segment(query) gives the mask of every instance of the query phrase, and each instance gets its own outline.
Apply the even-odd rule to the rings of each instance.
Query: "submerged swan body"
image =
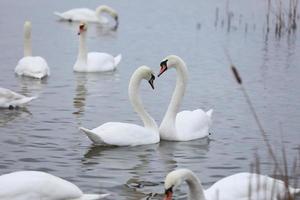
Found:
[[[117,65],[118,65],[122,58],[121,54],[115,57],[107,53],[93,52],[88,53],[87,51],[86,42],[87,24],[83,23],[79,25],[79,30],[78,34],[80,35],[79,46],[79,50],[77,59],[74,65],[73,70],[77,72],[102,72],[111,71],[115,70]]]
[[[34,78],[41,79],[45,77],[50,75],[50,70],[47,63],[45,59],[39,56],[32,56],[31,39],[31,23],[27,20],[24,25],[24,58],[20,59],[15,69],[15,73],[19,75],[26,76]]]
[[[291,187],[286,187],[283,181],[266,176],[258,174],[248,173],[238,173],[224,178],[214,183],[211,187],[206,190],[204,190],[200,181],[195,174],[191,171],[187,169],[179,169],[171,172],[166,176],[165,183],[165,196],[164,200],[172,200],[173,193],[176,189],[182,182],[187,182],[189,189],[189,199],[192,200],[271,200],[286,199],[285,196],[289,192],[291,196],[293,196],[298,193],[300,193],[300,188],[296,189]]]
[[[5,200],[62,200],[62,199],[69,200],[97,200],[108,196],[108,194],[84,194],[77,186],[72,183],[60,178],[44,172],[38,171],[18,171],[13,173],[5,174],[0,176],[0,188],[1,186],[0,195],[0,199]]]
[[[168,55],[161,63],[161,69],[158,75],[159,76],[164,73],[167,69],[171,68],[175,68],[177,73],[176,86],[170,103],[166,113],[161,124],[159,128],[160,135],[162,140],[181,141],[187,141],[207,137],[209,134],[209,128],[211,125],[212,121],[211,119],[213,111],[212,109],[206,112],[200,109],[198,109],[191,111],[185,110],[178,113],[181,102],[185,92],[188,77],[188,73],[186,65],[183,60],[179,57],[174,55]]]
[[[153,82],[155,78],[151,69],[145,66],[141,66],[134,72],[130,80],[128,89],[129,97],[131,103],[134,109],[141,118],[145,127],[134,124],[117,122],[109,122],[102,125],[96,128],[91,130],[81,127],[80,128],[89,138],[94,144],[103,145],[129,146],[143,145],[150,144],[158,143],[160,139],[157,125],[153,118],[147,113],[142,104],[139,94],[139,86],[142,80],[143,79],[147,80],[150,84],[154,90]]]
[[[38,97],[27,97],[20,94],[14,92],[8,89],[2,88],[0,86],[0,108],[9,108],[22,107],[29,102]]]
[[[105,24],[108,23],[108,19],[100,15],[103,13],[106,13],[110,15],[111,17],[115,19],[116,23],[116,26],[118,26],[118,14],[115,10],[110,7],[106,5],[102,5],[98,7],[97,6],[96,10],[92,10],[87,8],[77,8],[66,11],[62,13],[56,12],[53,13],[58,16],[61,20],[65,20],[70,22],[75,21],[79,22],[83,21],[88,22]]]

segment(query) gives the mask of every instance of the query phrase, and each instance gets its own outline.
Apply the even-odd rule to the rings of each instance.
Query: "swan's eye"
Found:
[[[79,27],[80,30],[84,30],[85,25],[83,24],[82,23]]]
[[[160,64],[161,67],[167,67],[167,61],[169,60],[165,59],[167,60],[162,61]]]

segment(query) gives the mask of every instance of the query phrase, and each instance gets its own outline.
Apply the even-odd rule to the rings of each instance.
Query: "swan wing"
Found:
[[[75,8],[62,13],[56,12],[53,13],[62,19],[60,20],[77,21],[96,22],[100,21],[98,20],[100,19],[96,16],[95,11],[87,8]]]
[[[42,172],[38,171],[20,171],[0,176],[0,188],[1,186],[0,195],[0,199],[11,200],[27,200],[50,199],[74,199],[79,198],[83,195],[80,189],[75,185],[67,181],[60,178],[47,173]]]
[[[38,56],[34,57],[29,56],[27,57],[23,57],[18,63],[18,64],[15,69],[15,73],[16,73],[19,75],[27,76],[40,79],[48,75],[49,77],[50,73],[50,70],[46,61],[46,60],[41,57]]]
[[[27,97],[4,88],[0,88],[0,107],[7,108],[10,106],[22,106],[27,103],[36,98],[38,97]]]
[[[272,199],[284,199],[286,192],[286,187],[284,182],[280,180],[274,179],[270,177],[258,174],[246,173],[239,173],[224,178],[218,181],[205,191],[205,195],[207,199],[217,199],[218,196],[225,200],[240,199],[249,199],[249,195],[251,192],[251,199],[261,200]],[[291,194],[295,194],[296,192],[300,192],[300,189],[296,189],[289,187]],[[251,191],[248,189],[251,188]]]
[[[100,141],[108,145],[125,146],[134,146],[148,144],[153,144],[159,142],[159,133],[153,130],[151,130],[141,126],[133,124],[116,122],[108,122],[94,129],[90,130],[89,129],[90,134],[90,136],[92,132],[94,137],[98,136]],[[91,139],[94,143],[98,144],[96,139],[94,138],[95,139]]]
[[[209,134],[208,130],[211,124],[211,117],[212,111],[205,112],[200,109],[196,109],[198,110],[190,111],[187,110],[179,112],[176,117],[176,130],[178,137],[181,141],[186,141],[201,138],[207,137]]]
[[[112,71],[116,69],[115,60],[115,59],[112,55],[105,53],[94,52],[90,52],[89,54],[88,52],[88,71],[91,72],[97,72]]]

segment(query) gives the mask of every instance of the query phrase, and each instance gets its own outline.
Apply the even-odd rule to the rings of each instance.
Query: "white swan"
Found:
[[[92,10],[87,8],[78,8],[69,10],[62,13],[56,12],[53,13],[58,16],[61,20],[66,20],[70,22],[75,21],[84,21],[88,22],[105,24],[108,23],[108,19],[103,16],[101,16],[102,13],[106,13],[110,15],[111,17],[115,19],[116,23],[116,28],[118,25],[118,14],[115,10],[110,7],[106,5],[102,5],[98,7],[97,6],[96,10]]]
[[[238,173],[224,178],[214,183],[211,187],[206,190],[204,190],[201,183],[195,174],[191,170],[185,169],[179,169],[171,172],[166,176],[164,187],[165,187],[165,196],[164,200],[171,200],[173,193],[180,184],[185,181],[188,185],[189,189],[189,199],[192,200],[271,200],[286,199],[287,189],[284,182],[280,180],[274,179],[270,177],[258,174],[248,173]],[[300,188],[296,189],[288,186],[289,193],[293,196],[298,193],[300,193]]]
[[[198,109],[191,111],[185,110],[178,113],[179,108],[183,97],[185,92],[188,76],[186,64],[184,62],[180,57],[173,55],[169,55],[160,63],[161,69],[158,77],[168,69],[173,67],[176,69],[177,77],[175,90],[172,96],[172,98],[162,122],[159,128],[160,135],[162,140],[181,141],[187,141],[207,137],[209,134],[208,130],[211,125],[211,118],[213,110],[211,109],[205,113],[202,109]]]
[[[24,58],[20,59],[15,69],[15,73],[19,75],[27,76],[29,77],[41,79],[45,77],[50,75],[50,70],[47,63],[45,59],[39,56],[32,56],[31,39],[31,22],[27,21],[24,24]]]
[[[103,198],[110,194],[84,194],[77,186],[72,183],[60,178],[44,172],[38,171],[18,171],[13,173],[5,174],[0,176],[0,188],[1,186],[0,195],[0,199],[5,200],[62,200],[62,199],[69,200],[94,200],[98,199]]]
[[[139,125],[126,123],[116,122],[109,122],[102,125],[92,130],[81,127],[80,128],[89,138],[93,143],[98,144],[103,144],[121,146],[132,146],[150,144],[158,143],[160,139],[159,136],[157,124],[154,120],[147,112],[144,108],[138,92],[140,83],[142,79],[146,79],[154,90],[153,82],[155,78],[151,69],[145,66],[141,66],[134,72],[130,80],[128,91],[130,101],[134,109],[141,118],[144,124],[144,127]]]
[[[79,30],[78,35],[80,35],[78,56],[75,64],[73,68],[74,71],[79,72],[100,72],[111,71],[115,70],[117,65],[118,65],[122,58],[121,54],[115,57],[109,54],[105,53],[95,52],[91,52],[87,53],[86,40],[87,28],[87,24],[82,22],[79,26]]]
[[[16,107],[20,107],[25,106],[23,105],[38,97],[27,97],[20,94],[14,92],[8,89],[2,88],[0,86],[0,108],[9,108],[11,109]]]

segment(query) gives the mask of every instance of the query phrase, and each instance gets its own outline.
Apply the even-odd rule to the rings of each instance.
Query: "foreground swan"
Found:
[[[0,188],[1,186],[0,195],[0,199],[5,200],[68,200],[94,200],[98,199],[103,198],[110,194],[83,194],[81,190],[77,186],[72,183],[60,178],[44,172],[36,171],[19,171],[14,173],[5,174],[0,176]]]
[[[164,200],[171,200],[173,193],[180,184],[185,181],[188,185],[189,189],[189,199],[192,200],[276,200],[287,199],[285,195],[287,195],[287,189],[284,182],[280,180],[274,179],[270,177],[262,175],[249,173],[238,173],[224,178],[214,183],[211,187],[206,190],[204,190],[201,183],[195,174],[191,171],[187,169],[179,169],[169,173],[165,180],[165,196]],[[292,196],[300,192],[300,188],[296,189],[291,187],[287,187],[289,191]],[[251,187],[251,191],[249,190]]]
[[[14,92],[8,89],[2,88],[0,86],[0,108],[11,108],[11,109],[16,107],[20,107],[25,106],[23,105],[38,97],[27,97],[20,94]]]
[[[20,59],[15,69],[15,73],[19,75],[27,76],[29,77],[41,79],[45,77],[50,75],[50,70],[47,63],[45,59],[39,56],[35,56],[35,57],[32,56],[31,39],[31,22],[27,21],[24,24],[24,58]]]
[[[173,55],[169,55],[160,63],[161,69],[158,77],[165,72],[168,68],[176,68],[177,77],[175,90],[172,96],[172,98],[162,122],[159,128],[160,135],[162,140],[181,141],[187,141],[207,137],[209,134],[209,128],[211,125],[211,118],[213,110],[211,109],[205,113],[202,109],[198,109],[191,111],[185,110],[178,113],[179,108],[183,97],[185,92],[188,76],[186,64],[184,62],[180,57]]]
[[[160,139],[159,136],[157,124],[154,120],[147,112],[144,108],[141,100],[139,96],[139,86],[142,80],[143,79],[147,80],[154,90],[153,82],[155,78],[151,69],[145,66],[141,66],[134,72],[130,80],[128,91],[130,101],[134,109],[138,114],[141,118],[144,124],[144,127],[138,125],[126,123],[116,122],[109,122],[102,125],[92,130],[87,129],[82,127],[80,128],[89,138],[93,143],[98,144],[103,144],[121,146],[132,146],[150,144],[158,143]]]
[[[103,16],[101,16],[102,13],[106,13],[108,14],[115,19],[116,23],[116,28],[118,25],[118,15],[116,11],[110,7],[106,5],[102,5],[98,7],[97,6],[96,10],[92,10],[87,8],[80,8],[72,9],[62,13],[56,12],[53,13],[58,16],[61,20],[66,20],[71,22],[74,21],[84,21],[88,22],[105,24],[108,23],[108,19]]]
[[[86,42],[87,24],[82,22],[79,26],[79,30],[78,35],[80,35],[79,48],[79,50],[77,60],[73,68],[74,71],[79,72],[100,72],[111,71],[115,70],[117,65],[118,65],[122,58],[121,54],[115,57],[109,54],[105,53],[93,52],[87,53]]]

